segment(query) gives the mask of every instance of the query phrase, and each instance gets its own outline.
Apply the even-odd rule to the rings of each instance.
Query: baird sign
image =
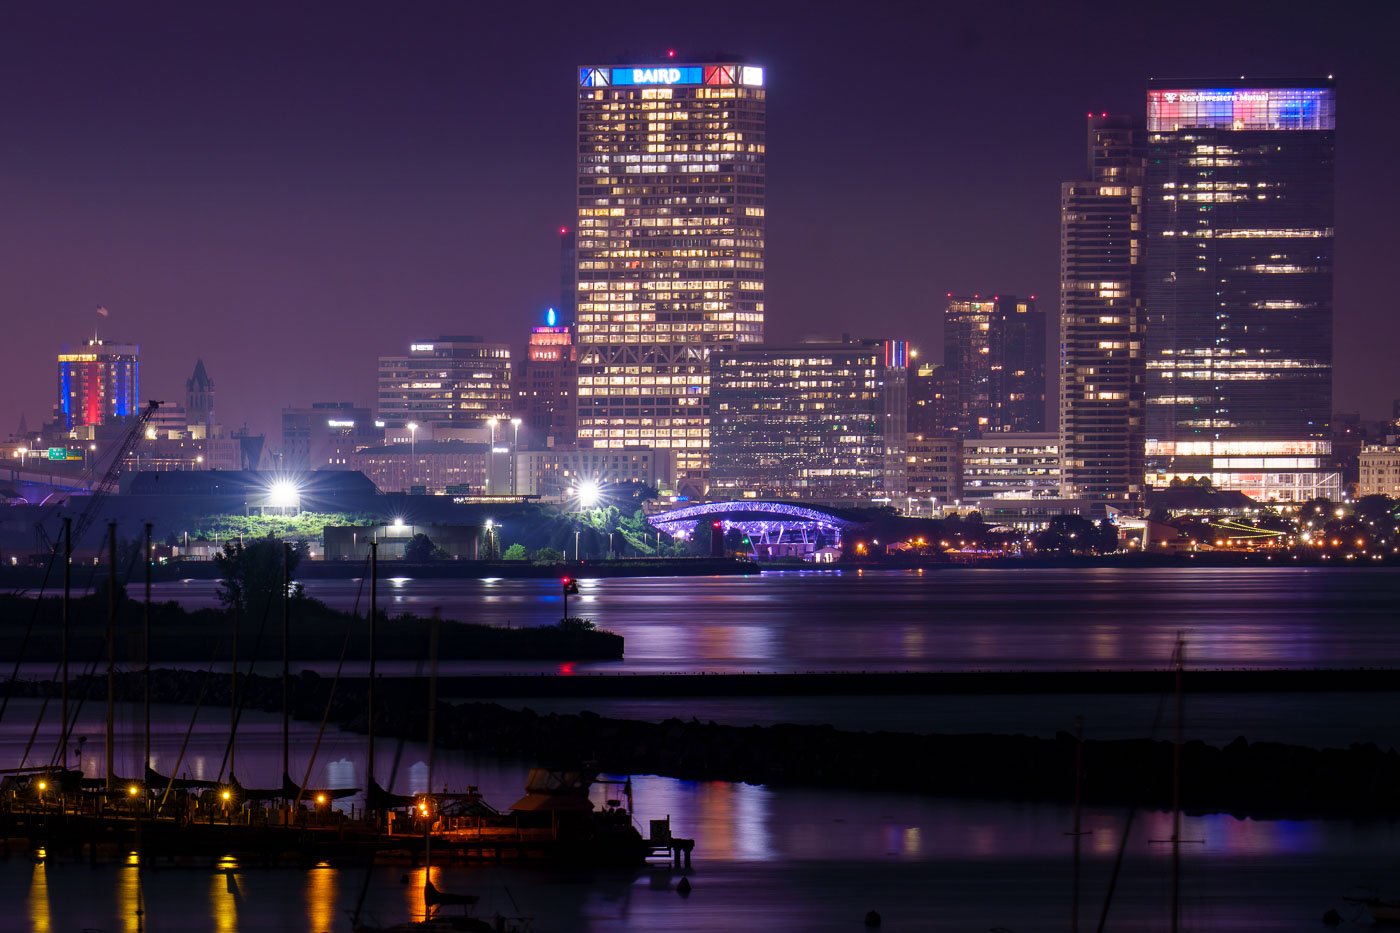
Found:
[[[610,82],[614,85],[651,85],[700,84],[702,80],[701,68],[692,66],[678,67],[613,68]]]

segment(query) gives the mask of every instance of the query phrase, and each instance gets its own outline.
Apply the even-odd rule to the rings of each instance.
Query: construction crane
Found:
[[[157,400],[149,400],[148,405],[119,440],[107,469],[99,482],[91,488],[87,503],[74,522],[71,536],[74,542],[81,540],[83,534],[101,512],[102,506],[117,484],[124,465],[144,437],[148,424],[162,402]],[[35,523],[36,538],[40,545],[40,551],[52,552],[57,547],[44,526],[58,511],[58,505]]]

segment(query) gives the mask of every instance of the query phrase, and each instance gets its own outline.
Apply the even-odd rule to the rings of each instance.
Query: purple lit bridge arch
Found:
[[[810,506],[768,501],[734,501],[707,503],[682,507],[650,515],[647,520],[653,528],[678,539],[691,539],[701,522],[720,521],[725,531],[737,528],[750,538],[751,548],[756,555],[760,550],[771,553],[782,550],[811,551],[820,537],[831,546],[839,548],[842,536],[848,530],[858,527],[859,523]]]

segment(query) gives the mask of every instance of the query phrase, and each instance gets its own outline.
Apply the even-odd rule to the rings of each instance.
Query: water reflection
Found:
[[[337,924],[338,903],[340,895],[339,888],[339,871],[323,862],[307,873],[307,881],[305,891],[306,913],[309,933],[322,933],[333,929]]]
[[[128,854],[119,876],[120,880],[117,893],[118,915],[122,923],[122,929],[128,933],[139,933],[143,930],[144,907],[142,893],[142,881],[139,856],[135,852]]]
[[[30,885],[27,903],[31,930],[35,933],[51,933],[52,927],[49,899],[46,851],[41,848],[36,853],[36,859]]]
[[[627,638],[627,659],[619,664],[596,662],[581,667],[594,670],[785,670],[995,668],[1012,669],[1139,668],[1164,666],[1179,629],[1191,628],[1190,661],[1200,667],[1400,665],[1400,630],[1389,624],[1400,576],[1391,569],[1205,568],[1070,568],[1053,570],[941,568],[929,572],[771,573],[748,577],[620,578],[581,581],[587,616]],[[425,615],[441,605],[445,615],[489,624],[544,625],[558,621],[555,580],[446,580],[394,578],[387,587],[397,607]],[[176,599],[191,608],[214,605],[215,581],[157,584],[158,598]],[[348,580],[307,580],[306,592],[344,610],[353,606],[359,584]],[[382,664],[385,674],[411,672],[412,661]],[[492,665],[497,669],[540,670],[545,665],[518,662]],[[448,662],[443,671],[473,670],[474,662]]]
[[[237,933],[239,914],[239,890],[235,871],[237,867],[236,861],[229,856],[220,859],[209,881],[209,914],[212,920],[215,933]]]

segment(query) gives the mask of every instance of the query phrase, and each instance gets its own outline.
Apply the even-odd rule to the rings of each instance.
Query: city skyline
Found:
[[[782,343],[813,333],[888,334],[937,356],[940,296],[998,289],[1053,302],[1057,277],[1059,183],[1080,173],[1086,109],[1139,115],[1150,76],[1335,73],[1344,112],[1365,114],[1396,90],[1382,50],[1388,13],[1294,27],[1284,6],[1225,5],[1219,24],[1248,23],[1249,42],[1197,35],[1187,21],[1119,19],[1102,27],[1133,48],[1087,63],[1063,52],[1105,40],[1078,37],[1073,16],[1026,10],[1008,24],[988,12],[857,17],[836,6],[810,9],[811,35],[778,30],[794,10],[762,7],[745,30],[664,17],[642,31],[583,24],[579,13],[534,29],[508,15],[407,8],[384,20],[367,7],[348,6],[335,18],[267,10],[147,12],[11,10],[6,35],[24,37],[0,69],[21,92],[6,105],[11,131],[0,181],[9,270],[5,300],[12,331],[0,431],[51,417],[53,352],[101,329],[143,347],[142,394],[175,400],[198,357],[220,381],[220,421],[273,434],[280,409],[331,397],[371,403],[375,358],[422,334],[471,333],[520,348],[530,325],[558,298],[560,226],[571,225],[575,127],[569,90],[583,61],[701,60],[717,48],[763,65],[775,99],[769,110],[767,337]],[[1386,306],[1384,228],[1397,188],[1382,163],[1397,130],[1383,121],[1355,119],[1338,135],[1336,408],[1380,417],[1400,388],[1385,362],[1398,326],[1375,311]],[[872,62],[860,81],[832,81],[831,67],[860,59]],[[504,165],[503,185],[472,185]],[[522,38],[482,44],[481,34]]]

